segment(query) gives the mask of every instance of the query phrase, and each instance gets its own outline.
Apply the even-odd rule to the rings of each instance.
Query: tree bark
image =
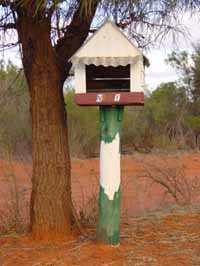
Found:
[[[23,63],[28,84],[31,98],[32,138],[32,148],[33,166],[31,204],[30,212],[31,222],[31,231],[34,237],[41,239],[50,239],[71,234],[72,228],[72,212],[70,172],[70,162],[67,135],[67,125],[64,101],[63,96],[63,83],[57,61],[56,55],[52,46],[50,38],[50,25],[49,21],[38,21],[33,18],[26,17],[18,20],[18,32],[20,41],[22,45],[23,57]]]
[[[32,233],[36,235],[45,235],[50,233],[54,235],[60,234],[63,235],[71,232],[71,198],[70,175],[70,161],[68,151],[66,119],[63,101],[62,88],[59,83],[57,76],[54,70],[54,65],[49,60],[49,66],[39,66],[33,71],[32,76],[31,88],[32,92],[31,103],[32,124],[33,162],[33,176],[32,180],[33,186],[31,200],[31,225]]]
[[[68,75],[71,65],[68,60],[87,38],[91,23],[98,5],[98,1],[95,1],[91,8],[91,14],[86,17],[81,16],[81,0],[73,16],[71,23],[66,27],[66,31],[64,35],[53,48],[51,40],[51,29],[52,11],[45,15],[45,9],[35,12],[35,1],[31,1],[31,6],[16,5],[15,10],[17,13],[17,17],[14,16],[17,31],[22,50],[22,59],[24,70],[28,84],[31,101],[32,133],[32,147],[33,167],[31,203],[30,213],[31,221],[31,233],[37,238],[54,239],[58,237],[71,234],[72,230],[73,222],[77,220],[72,203],[71,194],[70,165],[70,161],[68,144],[66,115],[63,94],[63,84]]]

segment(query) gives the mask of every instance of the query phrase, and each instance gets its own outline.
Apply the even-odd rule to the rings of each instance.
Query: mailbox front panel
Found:
[[[144,93],[142,92],[120,92],[122,93],[114,92],[107,92],[103,93],[89,93],[83,94],[85,93],[76,94],[74,99],[77,104],[83,106],[92,106],[111,105],[144,105]]]
[[[130,92],[130,65],[124,66],[119,66],[115,67],[109,66],[108,67],[102,66],[88,65],[90,66],[86,66],[86,89],[87,93],[102,92]]]

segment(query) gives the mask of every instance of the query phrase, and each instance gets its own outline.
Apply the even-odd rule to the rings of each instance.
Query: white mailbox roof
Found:
[[[125,66],[133,63],[137,61],[142,55],[141,51],[135,46],[117,26],[111,21],[107,20],[97,31],[92,37],[88,39],[82,47],[71,57],[69,61],[73,62],[73,65],[82,64],[88,65],[93,64],[97,66],[101,65],[106,66],[116,66],[120,65]]]

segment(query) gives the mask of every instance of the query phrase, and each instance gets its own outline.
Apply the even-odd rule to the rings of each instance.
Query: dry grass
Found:
[[[168,194],[175,200],[176,204],[185,205],[189,205],[193,203],[193,199],[195,195],[200,189],[200,180],[197,176],[189,177],[186,171],[186,166],[177,159],[174,158],[173,163],[169,161],[164,157],[160,156],[160,160],[158,165],[153,159],[149,161],[140,158],[140,162],[142,166],[142,171],[138,177],[146,178],[150,180],[151,182],[150,186],[153,186],[154,184],[158,184],[164,189],[166,194]]]
[[[0,215],[0,234],[4,234],[10,232],[15,232],[20,233],[24,232],[27,228],[27,219],[24,219],[23,210],[24,208],[28,209],[25,211],[28,212],[29,208],[28,203],[25,199],[26,193],[30,190],[25,188],[20,187],[19,180],[19,176],[16,175],[14,168],[14,161],[12,157],[12,155],[9,151],[6,166],[2,173],[4,175],[0,177],[0,178],[6,182],[8,188],[6,192],[7,196],[6,198],[7,200],[3,206],[1,206]],[[22,202],[23,202],[27,203],[22,208]]]
[[[29,237],[9,236],[0,239],[0,256],[1,266],[19,266],[23,265],[30,266],[64,266],[69,265],[94,266],[105,266],[109,265],[120,266],[161,266],[169,266],[173,265],[180,266],[195,266],[199,265],[200,257],[199,249],[200,243],[200,238],[199,215],[195,209],[189,212],[185,209],[181,208],[170,213],[155,212],[142,217],[136,217],[127,219],[121,226],[121,246],[114,248],[103,245],[93,240],[93,230],[88,231],[88,238],[79,238],[61,242],[51,243],[33,242]]]

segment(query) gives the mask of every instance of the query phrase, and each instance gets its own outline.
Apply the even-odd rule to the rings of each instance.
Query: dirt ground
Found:
[[[200,265],[200,216],[198,207],[200,200],[200,154],[185,154],[176,155],[138,155],[122,157],[122,204],[121,243],[119,247],[109,247],[97,242],[95,238],[95,227],[91,226],[87,228],[87,237],[83,236],[67,239],[52,243],[38,242],[33,241],[28,235],[17,234],[13,232],[17,225],[21,229],[26,228],[28,223],[29,203],[31,187],[31,166],[22,162],[0,161],[0,231],[5,233],[0,235],[0,266],[38,266],[42,265],[47,266],[77,265],[98,266],[116,265],[129,266],[150,266],[185,265],[190,266]],[[72,164],[72,192],[75,205],[78,211],[88,223],[92,224],[96,217],[99,171],[99,159],[91,159],[85,160],[73,159]],[[8,229],[13,231],[8,234]]]

